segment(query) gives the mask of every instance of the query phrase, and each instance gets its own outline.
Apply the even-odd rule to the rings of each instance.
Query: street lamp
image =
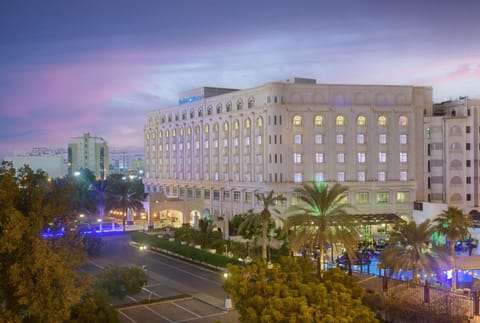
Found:
[[[144,264],[143,263],[142,268],[146,273],[147,269],[147,266],[145,260],[145,253],[147,249],[147,246],[145,245],[141,245],[139,248],[139,249],[143,256],[143,260]]]
[[[227,292],[227,298],[225,300],[224,305],[225,309],[232,309],[232,301],[231,296],[229,292]],[[223,275],[225,280],[227,280],[229,278],[230,274],[228,272],[224,272]]]
[[[102,232],[103,232],[102,228],[103,230],[102,223],[102,219],[100,218],[98,219],[97,220],[97,221],[99,225],[99,231]]]
[[[145,232],[145,223],[146,217],[147,216],[143,215],[141,217],[143,221],[142,222],[143,228],[143,232]]]

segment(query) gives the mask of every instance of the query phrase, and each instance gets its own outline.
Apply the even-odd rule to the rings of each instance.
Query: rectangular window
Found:
[[[369,202],[369,193],[367,192],[356,192],[354,196],[355,202],[357,204],[368,204]]]
[[[300,134],[296,134],[294,137],[294,143],[297,144],[302,144],[302,135]]]
[[[323,163],[324,161],[324,154],[322,153],[316,153],[315,156],[315,162],[318,163]]]
[[[343,172],[338,172],[337,175],[337,180],[340,182],[344,182],[345,180],[345,173]]]
[[[405,152],[400,152],[400,163],[407,163],[408,159],[407,153]]]
[[[379,155],[379,163],[386,163],[387,161],[387,154],[384,152],[380,152]]]
[[[357,177],[358,181],[361,181],[362,182],[366,180],[366,173],[364,171],[360,171],[357,173]]]
[[[216,138],[213,142],[213,144],[214,148],[218,148],[218,141]]]
[[[193,199],[193,189],[189,188],[188,190],[187,188],[187,198],[191,199],[192,197]]]
[[[342,134],[337,134],[336,137],[336,143],[339,144],[344,144],[344,135]]]
[[[223,191],[223,200],[225,201],[229,201],[230,199],[230,191]]]
[[[210,198],[210,190],[206,189],[204,192],[204,199],[205,199],[209,200]]]
[[[471,144],[470,143],[466,143],[466,149],[467,151],[471,149]]]
[[[390,203],[390,196],[389,192],[378,192],[376,195],[376,203],[379,204],[385,204]]]
[[[196,198],[196,199],[200,199],[201,197],[201,189],[196,189],[196,194],[195,192]]]
[[[365,144],[365,134],[357,134],[357,144]]]
[[[239,142],[238,137],[234,137],[233,140],[233,142],[234,146],[238,146],[239,144]]]
[[[252,192],[245,192],[244,198],[245,196],[245,202],[247,203],[251,203],[252,201]]]
[[[366,161],[366,153],[362,152],[359,152],[358,155],[358,162],[361,163],[365,163]]]
[[[245,136],[244,141],[245,146],[249,146],[250,144],[250,137],[246,137]]]
[[[467,201],[471,201],[471,194],[466,194],[466,199]]]
[[[207,149],[209,148],[209,142],[210,141],[206,140],[204,142],[204,148]]]
[[[344,163],[345,161],[345,154],[343,153],[338,153],[337,156],[337,162],[340,163]]]
[[[324,174],[323,172],[319,172],[315,173],[315,181],[318,182],[323,182],[325,181]]]
[[[239,191],[234,191],[234,201],[235,203],[239,203],[240,201],[241,196],[241,192]]]
[[[396,197],[397,195],[396,201],[400,203],[409,203],[410,201],[410,193],[408,192],[397,192]]]
[[[471,160],[466,160],[466,167],[471,167]]]
[[[387,144],[387,135],[385,134],[380,134],[379,137],[379,143],[382,144]]]
[[[300,172],[298,172],[294,174],[294,181],[295,183],[299,183],[303,182],[303,174]]]
[[[471,184],[471,177],[466,177],[466,184]]]
[[[323,144],[323,134],[315,134],[315,144]]]
[[[298,153],[294,153],[294,162],[295,164],[299,164],[303,162],[303,155]]]
[[[400,144],[407,144],[407,134],[401,134],[400,137]]]
[[[261,145],[262,143],[262,136],[260,135],[259,134],[256,138],[256,143],[257,145]]]
[[[382,171],[381,171],[379,172],[378,173],[378,181],[385,181],[386,179],[386,172]]]
[[[466,126],[466,133],[470,133],[471,131],[471,130],[470,126]]]
[[[228,147],[228,140],[229,139],[225,138],[223,140],[223,147]]]
[[[400,180],[403,181],[407,181],[408,179],[408,175],[407,171],[401,171],[400,174]]]

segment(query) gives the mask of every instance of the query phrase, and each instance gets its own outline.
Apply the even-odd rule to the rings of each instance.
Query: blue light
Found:
[[[179,99],[178,103],[181,105],[185,104],[190,103],[204,99],[204,97],[203,95],[199,95],[197,96],[193,96],[185,98]]]

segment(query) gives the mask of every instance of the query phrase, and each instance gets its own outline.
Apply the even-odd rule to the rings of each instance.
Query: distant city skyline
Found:
[[[478,41],[480,2],[463,0],[454,2],[422,1],[340,1],[335,3],[318,1],[283,2],[275,1],[244,1],[240,3],[227,1],[135,1],[119,0],[66,2],[61,0],[27,1],[18,2],[0,1],[0,156],[10,155],[16,150],[38,147],[60,148],[67,147],[69,139],[87,132],[105,139],[110,147],[115,149],[142,150],[146,111],[178,104],[178,92],[204,86],[246,88],[268,82],[295,77],[316,78],[318,83],[363,84],[388,84],[432,86],[435,103],[464,96],[480,99],[480,45]]]

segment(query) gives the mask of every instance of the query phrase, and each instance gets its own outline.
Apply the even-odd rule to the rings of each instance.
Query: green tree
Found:
[[[254,262],[247,266],[235,266],[229,265],[228,270],[229,275],[225,280],[223,285],[225,290],[231,294],[235,308],[239,311],[241,322],[376,322],[374,313],[362,304],[363,291],[356,281],[346,275],[338,269],[333,269],[320,280],[311,272],[312,262],[306,258],[282,257],[279,263],[271,267],[262,262]]]
[[[118,209],[123,211],[123,229],[125,232],[126,226],[126,218],[129,210],[134,211],[144,211],[143,204],[144,196],[143,192],[140,192],[137,186],[132,186],[131,182],[122,179],[118,180],[119,179],[110,178],[111,184],[109,187],[109,198],[106,202],[105,213],[111,210]]]
[[[215,229],[216,227],[212,220],[207,218],[201,218],[198,223],[198,229],[195,233],[195,239],[198,244],[200,244],[203,249],[208,248],[217,247],[215,246],[223,245],[223,240],[221,232]]]
[[[49,181],[45,174],[40,172],[35,173],[28,167],[21,168],[17,171],[10,163],[2,163],[0,170],[0,237],[0,308],[0,320],[6,322],[20,322],[24,321],[35,322],[60,322],[69,319],[72,305],[79,302],[81,296],[86,289],[85,278],[80,275],[76,269],[86,258],[80,247],[81,243],[70,230],[64,230],[64,235],[54,238],[42,237],[42,233],[50,224],[61,232],[62,225],[68,217],[71,196],[58,188],[56,181]]]
[[[424,271],[429,272],[434,269],[437,263],[436,258],[439,254],[439,250],[433,246],[429,246],[434,229],[431,225],[431,220],[426,220],[418,225],[413,221],[406,223],[401,223],[397,224],[398,230],[392,233],[389,242],[393,247],[386,248],[381,254],[380,259],[381,264],[396,273],[400,271],[406,272],[412,270],[413,281],[419,282],[418,271]]]
[[[103,293],[101,289],[92,287],[89,292],[82,296],[81,302],[73,306],[71,316],[68,322],[75,323],[82,323],[86,322],[95,323],[115,323],[120,322],[117,311],[109,304],[108,300]]]
[[[272,190],[266,195],[262,193],[256,193],[255,196],[262,204],[263,208],[260,214],[261,218],[262,230],[262,258],[264,262],[267,262],[267,237],[269,229],[269,226],[272,215],[270,209],[274,206],[279,202],[283,202],[287,199],[281,194],[274,195],[274,191]],[[273,208],[272,211],[277,214],[281,213],[277,209]]]
[[[97,210],[99,215],[100,223],[100,231],[103,231],[103,221],[105,210],[107,204],[111,199],[111,195],[108,189],[108,182],[104,180],[98,180],[90,185],[89,189],[92,197],[95,202]]]
[[[463,213],[459,208],[453,207],[448,207],[446,211],[445,209],[438,217],[434,219],[435,226],[434,230],[440,234],[442,234],[449,240],[450,267],[452,271],[452,290],[456,289],[457,272],[455,254],[455,242],[468,236],[469,234],[468,228],[473,226],[471,216]]]
[[[147,275],[145,271],[137,267],[122,267],[115,265],[108,265],[98,276],[99,282],[99,286],[110,296],[122,299],[129,295],[134,295],[141,291],[143,286],[147,283]]]
[[[303,246],[307,246],[312,250],[318,246],[317,272],[320,277],[324,260],[324,252],[327,242],[333,247],[337,243],[341,243],[345,248],[350,258],[354,258],[356,243],[359,234],[351,216],[346,211],[353,206],[345,202],[348,188],[337,183],[331,186],[325,183],[319,183],[315,182],[311,184],[304,183],[300,188],[296,188],[294,191],[299,197],[300,203],[291,207],[287,221],[287,227],[289,230],[289,241],[292,249],[296,251]]]

